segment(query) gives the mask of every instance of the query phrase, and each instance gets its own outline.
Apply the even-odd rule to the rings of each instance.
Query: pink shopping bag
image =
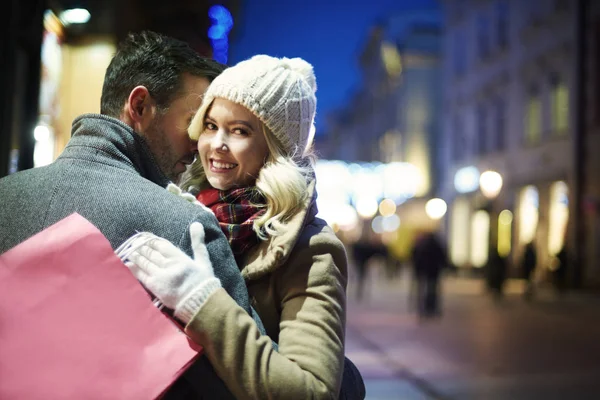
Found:
[[[159,397],[185,370],[198,355],[185,336],[170,319],[153,306],[148,294],[114,253],[108,241],[97,228],[78,214],[72,214],[0,256],[0,400],[62,399],[111,399],[154,399]]]

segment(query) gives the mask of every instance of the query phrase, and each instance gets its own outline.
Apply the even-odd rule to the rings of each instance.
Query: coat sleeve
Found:
[[[186,332],[193,340],[202,345],[212,365],[234,395],[239,399],[338,399],[344,363],[344,345],[347,269],[345,252],[342,243],[331,233],[325,235],[319,234],[301,238],[285,264],[276,273],[276,286],[281,314],[279,337],[279,352],[275,351],[268,336],[260,335],[252,318],[233,301],[224,290],[219,290],[211,296],[187,326]]]

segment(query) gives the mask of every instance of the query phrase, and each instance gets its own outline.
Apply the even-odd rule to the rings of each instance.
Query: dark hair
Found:
[[[224,70],[226,66],[211,59],[202,57],[184,42],[167,36],[150,31],[144,31],[137,33],[131,33],[119,44],[117,52],[111,61],[106,71],[101,98],[101,113],[110,116],[118,118],[131,91],[137,86],[141,85],[146,87],[161,111],[166,110],[182,86],[182,75],[186,73],[207,78],[210,82]]]

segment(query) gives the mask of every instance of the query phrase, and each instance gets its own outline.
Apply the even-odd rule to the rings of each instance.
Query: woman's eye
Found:
[[[214,124],[210,122],[205,122],[205,129],[208,130],[215,130],[217,129],[215,124]]]
[[[248,132],[246,130],[239,128],[235,128],[233,131],[233,133],[238,134],[236,135],[248,136]]]

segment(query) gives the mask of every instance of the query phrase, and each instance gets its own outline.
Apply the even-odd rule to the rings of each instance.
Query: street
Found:
[[[486,295],[481,280],[447,277],[443,283],[442,316],[438,319],[419,321],[409,307],[409,275],[390,280],[372,264],[367,280],[364,301],[358,302],[354,295],[356,280],[351,273],[348,291],[347,356],[357,364],[365,379],[368,400],[401,399],[411,400],[432,399],[534,400],[573,399],[600,399],[600,297],[594,294],[570,293],[559,299],[550,288],[540,290],[534,302],[527,303],[521,298],[522,286],[520,281],[509,281],[505,298],[498,304]]]

